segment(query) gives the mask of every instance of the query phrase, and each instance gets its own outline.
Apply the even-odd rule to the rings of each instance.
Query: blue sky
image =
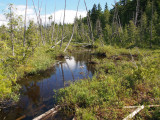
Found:
[[[43,24],[45,20],[45,4],[47,7],[46,11],[47,15],[47,18],[51,15],[54,16],[55,14],[55,22],[59,23],[63,21],[64,8],[65,0],[39,0],[34,0],[34,2],[37,10],[38,6],[38,1],[40,1],[40,7],[41,5],[41,1],[42,1],[42,6],[41,17]],[[15,5],[15,8],[17,8],[17,10],[13,11],[17,14],[15,15],[20,15],[24,16],[22,18],[23,20],[25,13],[25,8],[26,0],[1,0],[0,3],[0,25],[4,24],[7,25],[8,21],[3,14],[4,14],[3,10],[7,11],[7,6],[11,3]],[[65,19],[65,23],[73,23],[76,14],[76,10],[78,2],[78,0],[66,0],[67,2],[66,15]],[[103,10],[107,1],[109,9],[113,8],[112,7],[112,4],[114,4],[114,0],[86,0],[86,5],[87,3],[88,10],[92,9],[93,5],[96,4],[98,5],[100,3]],[[28,0],[27,18],[27,23],[29,20],[33,20],[35,22],[37,22],[33,5],[32,0]],[[86,8],[85,10],[84,0],[81,0],[79,7],[78,17],[85,17],[86,15]],[[55,4],[56,6],[56,11],[54,14]],[[47,24],[49,24],[49,20],[47,19]]]
[[[42,15],[44,12],[45,3],[47,6],[47,13],[49,14],[53,12],[54,11],[55,3],[56,5],[56,11],[64,9],[64,1],[66,0],[39,0],[40,2],[43,1],[42,4],[43,2],[42,9],[43,7],[43,11]],[[103,9],[104,9],[105,4],[107,1],[109,8],[112,8],[112,5],[110,4],[114,4],[114,0],[86,0],[86,2],[89,10],[90,9],[92,8],[94,3],[96,4],[100,3]],[[16,5],[25,5],[26,0],[1,0],[0,5],[0,13],[6,8],[9,3],[12,3]],[[67,9],[70,10],[76,10],[76,8],[78,0],[67,0]],[[83,1],[85,0],[81,0],[80,6],[79,9],[81,10],[85,10],[84,2]],[[32,1],[33,0],[28,0],[28,4],[29,6],[33,6]],[[38,0],[34,0],[35,2],[35,4],[38,8]]]

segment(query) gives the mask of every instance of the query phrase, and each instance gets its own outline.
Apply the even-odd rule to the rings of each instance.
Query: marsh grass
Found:
[[[106,46],[103,48],[99,48],[94,52],[98,53],[105,52],[107,57],[102,60],[100,60],[96,59],[98,65],[96,65],[96,73],[92,79],[81,80],[72,84],[68,87],[57,91],[57,99],[59,104],[64,108],[69,108],[62,110],[66,111],[69,109],[76,119],[80,120],[109,119],[118,119],[116,120],[122,119],[130,113],[126,111],[128,110],[123,109],[123,106],[136,105],[160,104],[160,85],[159,81],[160,75],[160,59],[159,50],[142,50],[135,48],[130,50],[118,48],[115,48],[110,46]],[[149,119],[158,118],[157,110],[145,109],[145,115],[143,115],[144,112],[140,113],[136,118],[146,119],[146,117]],[[122,59],[117,60],[112,56],[121,56]]]
[[[60,52],[56,52],[56,50],[49,47],[51,46],[47,45],[46,46],[38,47],[32,52],[27,53],[26,58],[27,59],[23,59],[23,58],[20,54],[14,57],[13,56],[9,56],[10,54],[7,56],[4,55],[2,59],[4,60],[2,61],[0,61],[0,68],[1,66],[0,73],[0,102],[11,100],[16,101],[18,101],[19,96],[19,92],[20,87],[17,83],[17,80],[19,80],[23,77],[29,74],[36,74],[41,71],[43,71],[53,66],[56,61],[55,59],[57,55],[59,55],[63,53],[64,52],[58,51]],[[8,52],[11,50],[7,50],[6,48],[6,52]],[[57,50],[59,47],[60,46],[57,46]],[[0,54],[4,54],[2,53],[0,53]]]

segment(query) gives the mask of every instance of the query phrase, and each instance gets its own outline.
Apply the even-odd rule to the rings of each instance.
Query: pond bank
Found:
[[[105,46],[97,49],[96,48],[95,55],[99,53],[99,54],[103,53],[107,56],[102,59],[91,59],[97,64],[95,65],[97,72],[92,79],[82,80],[76,82],[72,84],[68,87],[64,89],[60,89],[57,93],[58,99],[58,103],[61,107],[62,113],[70,115],[75,117],[75,119],[80,120],[115,119],[119,120],[124,118],[134,111],[133,109],[125,110],[123,106],[160,105],[160,86],[159,82],[160,74],[160,59],[159,50],[146,50],[135,48],[131,50],[127,49],[120,48],[116,48],[109,46]],[[160,108],[158,107],[154,109],[146,108],[136,115],[134,119],[142,118],[142,120],[149,119],[158,119],[160,116],[159,112]]]
[[[39,73],[27,76],[17,82],[23,87],[20,91],[20,99],[16,106],[14,106],[14,108],[5,109],[1,111],[0,112],[1,115],[0,118],[1,119],[5,118],[5,120],[10,120],[14,118],[15,119],[23,117],[24,120],[29,120],[34,118],[34,117],[39,115],[45,112],[53,107],[56,102],[56,99],[52,97],[56,94],[53,90],[57,90],[64,87],[68,86],[70,83],[70,81],[74,82],[77,80],[86,78],[91,77],[94,73],[94,67],[91,65],[87,64],[90,58],[90,51],[84,51],[79,52],[76,52],[69,55],[71,57],[65,57],[65,59],[61,59],[59,63],[49,69],[45,70],[47,71],[42,71]]]

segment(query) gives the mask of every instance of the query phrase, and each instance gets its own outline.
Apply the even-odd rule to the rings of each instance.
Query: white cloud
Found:
[[[65,17],[65,23],[73,23],[76,16],[76,11],[72,10],[66,10]],[[60,23],[59,22],[63,23],[64,11],[65,10],[60,10],[56,12],[55,11],[55,16],[56,20],[55,18],[56,23]],[[86,14],[86,11],[79,11],[77,15],[79,19],[81,15],[82,18],[86,16],[87,12]],[[54,13],[51,15],[54,16]]]
[[[9,22],[4,21],[0,21],[0,26],[3,25],[7,26],[7,23]]]
[[[5,21],[6,19],[4,15],[0,14],[0,21]]]
[[[61,23],[59,22],[63,23],[64,11],[65,10],[58,10],[60,11],[56,11],[56,12],[51,14],[47,14],[46,16],[47,20],[47,24],[49,24],[49,20],[48,17],[52,15],[52,22],[54,19],[54,15],[55,13],[55,22],[57,23]],[[33,20],[36,24],[37,21],[37,18],[35,13],[34,8],[33,6],[28,6],[27,11],[27,22],[29,22],[29,20]],[[73,23],[76,15],[76,11],[74,10],[66,10],[65,24],[66,23]],[[22,15],[22,19],[24,20],[25,10],[26,6],[24,5],[14,5],[14,8],[16,8],[14,11],[15,14],[16,12],[16,15]],[[4,15],[0,14],[0,25],[5,24],[6,26],[7,22],[7,21]],[[87,13],[86,11],[79,11],[78,13],[78,17],[79,19],[81,15],[82,19],[84,17],[88,14]],[[45,22],[45,15],[41,15],[41,18],[44,25]],[[37,11],[38,13],[38,10]]]
[[[68,68],[68,66],[70,66],[70,68],[72,70],[76,69],[76,61],[75,60],[74,57],[71,57],[71,59],[66,59],[66,62],[67,64],[65,64],[65,67]],[[67,65],[68,64],[68,65]]]
[[[60,11],[56,11],[56,12],[51,14],[47,14],[46,17],[47,25],[49,23],[49,19],[48,19],[52,14],[52,21],[54,21],[54,13],[55,15],[55,22],[57,23],[61,23],[59,22],[63,23],[64,11],[65,10],[58,10]],[[73,23],[76,16],[76,11],[72,10],[66,10],[65,17],[65,23]],[[86,16],[87,12],[85,11],[79,11],[77,15],[77,16],[79,19],[81,15],[82,18]],[[28,18],[30,20],[34,20],[36,23],[37,19],[35,14],[32,15],[29,15]],[[45,15],[41,15],[41,18],[44,25],[45,22]]]
[[[2,14],[0,14],[0,25],[7,25],[7,21],[4,15]]]

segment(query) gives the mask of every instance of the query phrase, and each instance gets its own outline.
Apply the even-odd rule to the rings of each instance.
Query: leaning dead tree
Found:
[[[43,0],[41,2],[41,6],[39,0],[38,1],[38,17],[40,22],[41,16],[41,12]]]
[[[40,29],[40,35],[41,35],[42,44],[44,44],[44,40],[43,40],[43,34],[42,34],[42,21],[40,17],[40,12],[41,12],[42,2],[41,2],[41,7],[40,8],[38,8],[38,12],[39,12],[39,14],[38,14],[34,3],[34,0],[32,0],[32,1],[36,15],[37,18],[37,22]],[[39,1],[38,1],[39,2]],[[39,4],[39,3],[38,4]],[[39,6],[39,5],[38,5]]]
[[[70,39],[64,51],[65,53],[67,49],[70,44],[70,43],[72,40],[74,34],[76,23],[77,16],[79,7],[80,0],[78,0],[77,11],[76,12],[76,16],[74,22],[72,34]]]
[[[39,17],[38,16],[34,2],[34,0],[32,0],[32,1],[34,8],[37,19],[37,24],[40,25]]]
[[[63,24],[62,33],[62,37],[60,47],[61,48],[63,43],[64,33],[64,26],[65,18],[66,6],[66,0],[65,0],[65,4],[64,13]]]
[[[87,16],[87,21],[90,33],[90,37],[92,41],[92,44],[94,44],[94,38],[92,30],[92,24],[91,26],[90,16],[87,8],[86,1],[84,0],[85,8],[86,6]]]

